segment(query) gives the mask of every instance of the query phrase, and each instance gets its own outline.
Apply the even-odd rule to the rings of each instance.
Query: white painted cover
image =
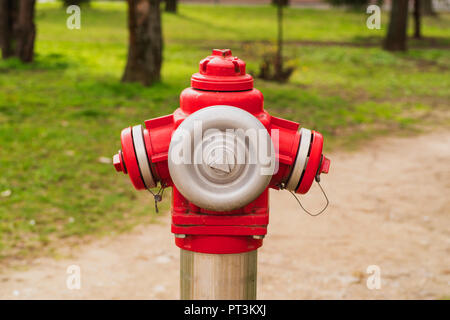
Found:
[[[173,134],[169,149],[168,164],[171,177],[173,182],[182,195],[191,202],[202,208],[217,211],[228,211],[241,208],[253,201],[263,192],[268,185],[276,167],[276,160],[273,143],[267,130],[257,118],[248,112],[239,108],[230,106],[211,106],[200,110],[190,115],[184,120]],[[252,135],[252,131],[257,138],[250,139],[248,135]],[[260,156],[257,152],[265,152],[266,157]]]

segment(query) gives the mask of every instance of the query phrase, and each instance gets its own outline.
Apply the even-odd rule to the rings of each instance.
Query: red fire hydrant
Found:
[[[328,173],[330,162],[322,153],[323,137],[319,132],[298,127],[298,123],[272,116],[263,109],[263,94],[253,87],[253,79],[245,70],[245,62],[233,56],[229,49],[217,50],[200,62],[200,70],[191,77],[191,86],[181,93],[180,106],[173,114],[145,121],[145,126],[138,125],[124,129],[121,135],[122,150],[112,158],[116,170],[128,174],[136,190],[155,188],[159,182],[162,188],[172,186],[172,221],[171,230],[175,237],[175,244],[185,251],[219,255],[251,252],[260,247],[267,230],[269,218],[269,188],[285,189],[302,194],[308,192],[314,180],[322,173]],[[193,297],[191,292],[183,297]]]

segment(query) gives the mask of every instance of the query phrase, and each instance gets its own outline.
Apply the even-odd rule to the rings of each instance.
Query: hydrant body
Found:
[[[180,106],[173,114],[145,121],[144,127],[136,126],[124,129],[121,136],[122,150],[113,158],[116,170],[127,173],[136,189],[150,189],[160,183],[162,187],[172,187],[172,222],[171,229],[177,246],[185,250],[204,253],[224,254],[248,252],[259,248],[267,231],[269,219],[269,188],[280,189],[284,188],[302,194],[306,193],[317,176],[328,172],[330,161],[322,155],[323,138],[319,132],[299,128],[298,123],[272,116],[264,110],[262,93],[253,87],[253,78],[245,72],[245,62],[231,55],[231,50],[213,50],[213,54],[200,62],[200,71],[191,77],[191,87],[184,90],[180,97]],[[228,133],[228,129],[237,129],[243,126],[263,128],[271,145],[268,150],[276,167],[265,177],[260,177],[255,171],[259,164],[238,163],[234,149],[228,146],[229,140],[241,141],[247,157],[254,152],[246,138],[239,140],[239,134]],[[200,141],[189,138],[194,157],[200,144],[203,159],[206,163],[182,164],[176,163],[173,155],[177,147],[175,140],[196,129],[196,122],[202,120],[206,127],[216,128],[218,132],[207,135],[203,129]],[[219,153],[224,162],[216,161]]]

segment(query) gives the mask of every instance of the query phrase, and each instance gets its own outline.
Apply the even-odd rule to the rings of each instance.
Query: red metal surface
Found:
[[[273,130],[278,130],[278,139],[273,139],[272,139],[276,153],[276,155],[279,165],[278,171],[273,177],[269,186],[278,190],[280,183],[286,183],[290,175],[292,167],[293,166],[299,145],[300,138],[300,134],[298,130],[299,124],[291,121],[275,117],[271,117],[270,131],[273,137]]]
[[[185,88],[180,95],[180,109],[184,112],[188,114],[192,113],[202,108],[214,105],[231,105],[245,110],[254,115],[263,111],[263,95],[258,89],[252,89],[247,91],[227,92],[226,93],[218,91],[204,91],[191,88]]]
[[[184,238],[175,238],[175,242],[177,246],[186,250],[204,253],[217,254],[225,254],[240,253],[255,250],[262,246],[262,239],[257,239],[247,236],[226,236],[210,235],[206,236],[202,235],[191,235]]]
[[[130,179],[135,188],[139,190],[145,189],[145,186],[141,177],[137,161],[133,144],[132,133],[131,127],[122,130],[121,137],[122,149],[123,159],[125,163]]]
[[[312,131],[313,136],[309,155],[309,159],[299,186],[296,191],[296,193],[305,194],[310,188],[313,182],[315,177],[318,170],[318,166],[319,166],[322,153],[323,143],[323,136],[319,133],[315,131]]]
[[[323,158],[320,169],[319,170],[319,174],[322,173],[328,174],[327,173],[329,172],[330,164],[330,160],[324,156],[323,157]]]
[[[121,157],[121,151],[113,156],[113,164],[117,172],[121,172],[126,173],[126,171],[123,165]]]
[[[213,54],[200,62],[200,71],[191,77],[192,88],[184,89],[180,96],[180,108],[176,109],[173,114],[145,121],[144,138],[153,177],[163,185],[173,187],[172,198],[172,233],[185,236],[182,238],[176,237],[176,245],[186,250],[208,253],[236,253],[254,250],[262,245],[262,236],[266,235],[269,218],[269,193],[267,189],[255,200],[243,208],[227,212],[210,211],[196,206],[183,197],[171,181],[168,165],[168,151],[173,132],[184,119],[192,113],[202,108],[215,105],[229,105],[241,108],[249,112],[259,119],[272,136],[279,165],[278,170],[272,177],[269,187],[277,189],[289,179],[299,146],[300,136],[298,123],[271,116],[263,109],[263,94],[258,90],[253,88],[253,78],[245,72],[245,62],[232,56],[230,50],[214,50]],[[307,165],[296,192],[307,193],[317,173],[328,173],[330,163],[328,159],[322,156],[323,137],[320,133],[313,131],[313,137]],[[127,128],[122,131],[122,154],[115,155],[113,160],[116,171],[128,172],[131,180],[136,189],[144,189],[133,147],[131,128]]]
[[[191,86],[195,89],[214,91],[236,91],[249,90],[253,88],[253,78],[245,72],[245,62],[235,57],[233,57],[230,49],[214,49],[211,55],[201,61],[200,64],[199,72],[193,75],[191,79]]]

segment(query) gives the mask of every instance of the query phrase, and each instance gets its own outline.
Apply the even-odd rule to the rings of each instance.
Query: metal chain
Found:
[[[300,200],[296,195],[295,193],[290,190],[288,190],[293,196],[296,200],[302,209],[309,215],[314,217],[319,215],[324,212],[327,208],[329,204],[329,200],[325,192],[320,183],[320,177],[317,175],[315,179],[319,186],[326,200],[326,203],[323,209],[322,208],[319,212],[314,214],[305,209]],[[285,189],[285,185],[283,182],[280,186],[280,189]]]
[[[165,184],[161,184],[160,188],[156,194],[149,188],[146,190],[149,191],[151,193],[154,198],[155,205],[155,209],[156,213],[159,213],[158,205],[157,204],[162,201],[162,197],[163,197],[164,190],[166,186]]]

